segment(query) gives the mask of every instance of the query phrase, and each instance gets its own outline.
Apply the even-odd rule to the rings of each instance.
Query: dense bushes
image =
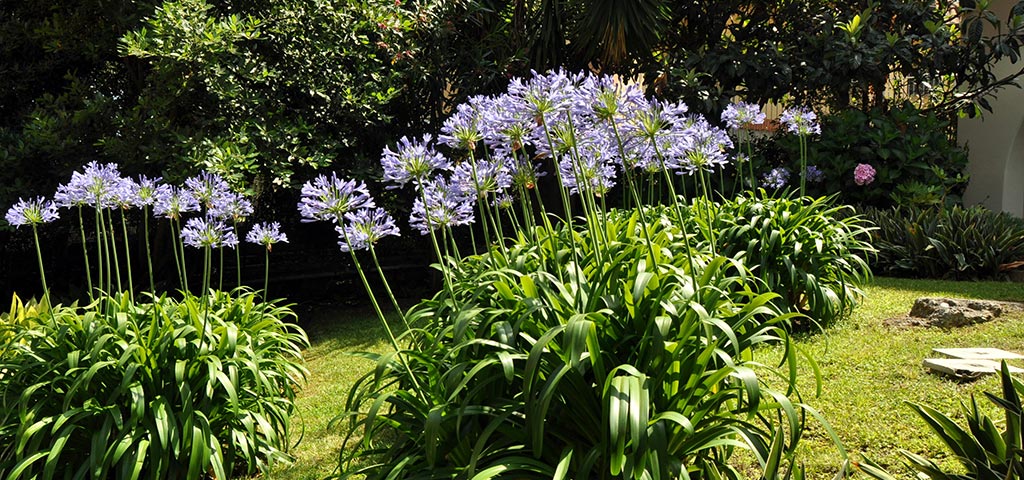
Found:
[[[8,478],[179,478],[198,479],[212,475],[219,479],[266,470],[270,463],[288,459],[289,429],[297,385],[306,375],[299,350],[307,344],[306,336],[283,321],[293,315],[289,309],[257,302],[255,293],[240,290],[231,294],[218,292],[204,297],[186,296],[182,301],[157,297],[150,303],[135,303],[126,295],[105,298],[85,308],[65,307],[14,310],[35,318],[8,319],[0,326],[12,337],[0,354],[0,469]]]
[[[771,304],[774,297],[742,262],[689,247],[684,227],[672,221],[670,209],[651,209],[629,212],[609,212],[601,231],[560,228],[550,233],[539,227],[537,242],[526,234],[505,251],[494,247],[489,254],[469,257],[455,265],[453,286],[410,310],[410,321],[421,326],[406,337],[415,347],[399,354],[375,355],[378,367],[361,378],[349,396],[348,411],[368,413],[353,415],[351,426],[363,439],[350,460],[367,459],[371,465],[361,469],[352,463],[344,470],[368,474],[368,478],[443,478],[677,478],[689,474],[734,477],[740,474],[730,460],[737,449],[748,449],[769,477],[793,454],[800,438],[806,413],[793,383],[770,389],[761,375],[793,379],[798,350],[790,344],[786,326],[794,314],[784,314]],[[758,344],[779,342],[788,345],[778,371],[756,361]],[[405,362],[416,376],[418,389],[400,362]]]
[[[879,254],[873,265],[875,272],[887,275],[922,278],[976,279],[1004,277],[1015,262],[1024,261],[1024,221],[1006,213],[996,213],[980,207],[964,208],[956,206],[942,209],[922,209],[910,207],[898,207],[886,210],[866,209],[863,215],[879,227],[874,233],[874,244]]]

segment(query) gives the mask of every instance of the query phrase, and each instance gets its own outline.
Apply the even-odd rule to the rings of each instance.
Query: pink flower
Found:
[[[870,164],[858,164],[854,171],[854,180],[857,185],[863,186],[872,183],[875,178],[876,171]]]

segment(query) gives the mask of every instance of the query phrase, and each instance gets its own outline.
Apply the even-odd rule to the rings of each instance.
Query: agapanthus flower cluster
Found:
[[[123,179],[117,165],[112,163],[101,164],[93,160],[85,166],[82,172],[73,172],[71,180],[66,184],[59,186],[54,198],[58,206],[65,207],[88,205],[98,208],[110,208],[116,205],[117,193],[122,187]]]
[[[21,199],[6,212],[5,218],[9,224],[18,227],[25,225],[35,225],[52,222],[60,217],[55,202],[46,199],[40,196],[33,199]]]
[[[200,205],[198,201],[189,190],[183,188],[171,186],[166,186],[169,188],[159,189],[155,195],[153,214],[157,216],[175,220],[180,219],[183,213],[199,211]]]
[[[400,236],[400,232],[393,218],[382,208],[377,207],[373,208],[365,208],[352,212],[345,214],[346,224],[334,227],[340,237],[339,244],[340,248],[344,253],[353,250],[365,250],[386,236]]]
[[[821,133],[821,128],[817,121],[817,116],[811,109],[804,107],[796,107],[785,110],[778,120],[786,127],[789,132],[797,135],[804,136]]]
[[[722,121],[732,130],[738,130],[748,124],[759,124],[764,122],[766,116],[761,110],[759,105],[744,102],[740,101],[729,105],[724,110],[721,117]]]
[[[197,175],[186,179],[184,183],[185,187],[190,190],[194,198],[202,205],[209,209],[212,208],[214,203],[219,199],[232,193],[229,185],[223,178],[216,174],[204,172]]]
[[[182,240],[186,245],[198,248],[204,248],[235,247],[238,243],[238,239],[233,229],[222,220],[209,217],[197,217],[188,219],[181,231],[181,236]]]
[[[423,235],[427,235],[431,231],[443,227],[453,227],[467,225],[474,222],[475,218],[472,200],[454,191],[445,179],[438,178],[431,182],[423,185],[422,198],[415,198],[409,224]]]
[[[255,224],[245,237],[246,242],[264,246],[269,252],[272,248],[272,245],[281,242],[288,243],[287,235],[281,232],[279,222],[270,222],[272,223],[263,222]]]
[[[362,208],[370,208],[374,206],[374,202],[365,183],[341,179],[333,172],[330,176],[320,175],[313,180],[304,184],[301,190],[301,197],[298,208],[304,222],[322,220],[340,222],[346,213]]]
[[[767,173],[763,178],[762,186],[777,189],[784,187],[788,182],[790,175],[789,170],[783,167],[776,167]]]
[[[812,165],[808,165],[806,169],[805,174],[806,180],[810,182],[817,183],[824,181],[825,177],[825,173],[820,169],[816,166]]]
[[[381,161],[384,172],[384,180],[403,185],[411,181],[418,185],[428,180],[439,170],[446,171],[451,169],[451,163],[446,157],[435,150],[431,143],[432,138],[431,134],[425,134],[419,142],[402,136],[395,150],[386,147]]]
[[[857,185],[862,186],[872,183],[875,179],[876,171],[871,165],[862,163],[856,166],[854,172],[854,180]]]

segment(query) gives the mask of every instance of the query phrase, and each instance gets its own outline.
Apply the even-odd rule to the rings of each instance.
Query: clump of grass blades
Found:
[[[231,292],[212,292],[203,298],[187,294],[181,301],[161,296],[141,304],[122,293],[84,307],[54,307],[51,314],[38,316],[30,327],[11,326],[13,337],[0,359],[0,470],[8,478],[189,478],[229,478],[235,474],[266,471],[273,462],[288,461],[289,427],[298,385],[306,376],[300,349],[308,344],[305,333],[285,321],[294,315],[288,307],[260,303],[253,292],[241,288]]]
[[[609,212],[598,238],[563,226],[553,231],[539,227],[536,240],[525,235],[508,248],[464,259],[453,266],[453,287],[410,309],[409,318],[416,327],[405,336],[412,346],[402,353],[423,390],[416,392],[405,368],[397,364],[396,353],[365,355],[377,361],[377,367],[356,382],[347,401],[350,440],[359,445],[341,456],[341,478],[363,473],[369,478],[591,478],[740,478],[744,475],[729,462],[736,450],[750,450],[767,478],[789,477],[807,414],[818,414],[801,402],[795,385],[798,348],[790,342],[786,324],[798,314],[781,312],[771,303],[775,296],[738,261],[696,250],[684,255],[691,242],[664,208],[630,212]],[[756,346],[768,343],[785,345],[777,369],[755,361]],[[758,373],[770,372],[785,380],[783,390],[769,389]],[[575,256],[558,245],[575,245]]]
[[[767,198],[749,192],[733,200],[717,202],[702,198],[694,200],[692,208],[706,208],[712,211],[710,226],[699,218],[695,218],[707,243],[713,231],[717,233],[718,253],[741,261],[760,279],[769,290],[779,295],[774,302],[783,310],[802,313],[821,326],[832,324],[836,320],[849,314],[863,297],[862,286],[872,279],[867,259],[876,252],[869,241],[873,226],[863,218],[854,214],[850,206],[835,206],[835,197]]]

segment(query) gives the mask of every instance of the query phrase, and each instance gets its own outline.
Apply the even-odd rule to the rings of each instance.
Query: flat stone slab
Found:
[[[1016,353],[994,348],[934,348],[933,352],[939,354],[958,359],[998,360],[1015,360],[1024,359],[1024,356]]]
[[[923,366],[937,372],[961,378],[975,378],[983,375],[996,373],[1000,371],[1000,363],[991,360],[979,359],[970,359],[931,358],[923,360]],[[1015,374],[1024,373],[1024,370],[1012,366],[1008,366],[1009,372]]]

